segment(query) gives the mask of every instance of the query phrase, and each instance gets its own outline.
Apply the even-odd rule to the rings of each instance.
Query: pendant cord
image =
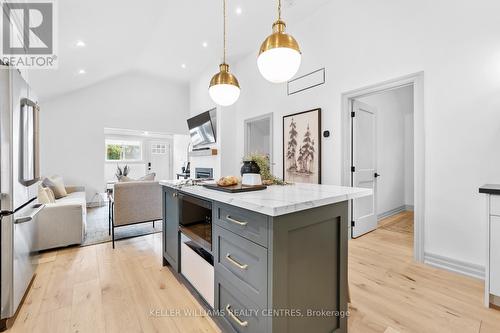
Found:
[[[226,23],[227,19],[226,14],[226,0],[223,0],[223,40],[224,38],[223,45],[223,62],[225,65],[226,61],[226,37],[227,39],[226,30]]]
[[[278,0],[278,20],[281,20],[281,0]]]

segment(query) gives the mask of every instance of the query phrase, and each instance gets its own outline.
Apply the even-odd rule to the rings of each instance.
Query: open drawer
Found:
[[[207,252],[193,242],[186,236],[182,235],[181,242],[181,273],[191,284],[213,309],[214,305],[214,275],[213,258],[211,259],[212,263],[210,263],[210,258],[204,258],[201,254]]]

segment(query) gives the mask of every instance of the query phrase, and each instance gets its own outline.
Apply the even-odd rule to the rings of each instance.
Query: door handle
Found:
[[[33,220],[34,219],[30,216],[26,216],[28,217],[22,217],[14,220],[14,224],[20,224],[29,222]]]
[[[7,216],[14,214],[14,212],[9,210],[1,210],[0,213],[0,217]]]
[[[21,217],[14,219],[13,224],[19,224],[26,223],[32,221],[37,214],[43,209],[44,209],[45,205],[43,204],[37,204],[32,207],[36,209],[30,214],[31,215]]]
[[[376,173],[374,173],[374,177],[376,178],[380,177],[380,174]]]

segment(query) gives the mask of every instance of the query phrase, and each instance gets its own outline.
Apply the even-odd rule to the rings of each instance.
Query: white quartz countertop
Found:
[[[196,195],[205,198],[223,203],[257,212],[270,216],[277,216],[340,202],[366,196],[373,194],[371,189],[361,188],[346,187],[331,185],[305,184],[296,184],[281,186],[278,185],[270,186],[266,189],[261,191],[238,193],[228,193],[205,188],[201,186],[185,186],[179,187],[180,181],[168,180],[160,181],[161,185],[177,189],[184,193]]]

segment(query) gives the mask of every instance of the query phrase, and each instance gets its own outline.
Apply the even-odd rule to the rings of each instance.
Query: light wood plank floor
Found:
[[[46,253],[42,256],[36,278],[16,321],[10,332],[93,332],[220,332],[211,319],[203,316],[195,317],[180,316],[174,317],[164,316],[169,309],[201,311],[201,307],[188,291],[174,277],[168,269],[161,267],[161,234],[156,234],[117,242],[116,250],[112,250],[110,242],[81,248],[72,248]],[[500,332],[500,312],[484,308],[482,304],[483,285],[481,281],[425,266],[412,262],[412,235],[393,228],[388,229],[383,227],[358,239],[350,241],[349,276],[352,301],[349,323],[350,333],[390,332],[451,332],[455,333]],[[403,214],[392,219],[412,219],[411,215]],[[151,310],[164,311],[152,316]]]
[[[414,262],[412,258],[413,252],[413,235],[411,231],[413,223],[413,213],[404,212],[381,221],[377,230],[359,238],[349,242],[349,279],[352,302],[349,322],[350,332],[398,332],[475,333],[500,332],[500,311],[484,308],[483,303],[483,281],[467,277]]]

